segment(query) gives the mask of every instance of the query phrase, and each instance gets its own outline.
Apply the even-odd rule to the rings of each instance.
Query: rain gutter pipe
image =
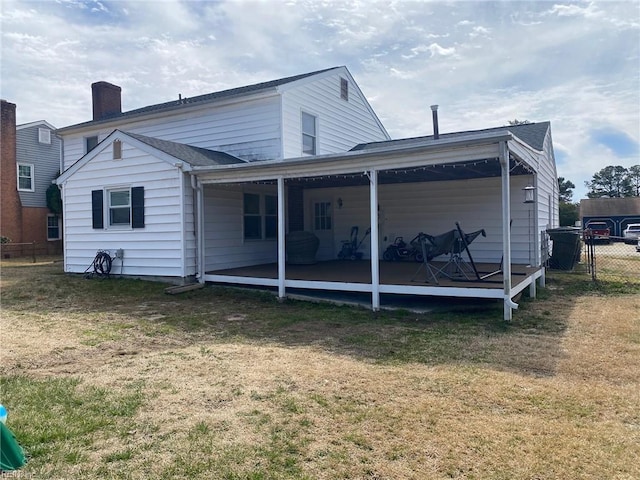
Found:
[[[499,161],[501,166],[502,198],[503,262],[503,277],[504,299],[504,321],[512,321],[512,310],[517,309],[519,305],[511,300],[511,246],[510,223],[511,212],[510,211],[510,187],[509,164],[509,149],[506,141],[502,141],[500,145]]]

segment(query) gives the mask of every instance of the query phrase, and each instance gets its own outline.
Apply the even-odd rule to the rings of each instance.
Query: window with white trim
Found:
[[[27,191],[31,192],[35,191],[34,182],[34,164],[17,163],[17,187],[18,191]]]
[[[95,136],[85,137],[85,153],[88,153],[96,147],[99,142],[98,141],[98,137],[97,135]]]
[[[244,240],[252,240],[273,239],[277,238],[277,227],[278,223],[277,210],[277,196],[271,195],[263,195],[255,193],[244,193],[243,200],[243,216]]]
[[[332,230],[332,219],[331,202],[315,202],[314,205],[314,230]]]
[[[129,226],[131,222],[131,200],[130,189],[116,189],[107,191],[109,226]]]
[[[49,129],[45,128],[38,128],[38,139],[39,143],[47,144],[51,144],[51,132]]]
[[[317,118],[314,116],[305,112],[302,112],[302,148],[303,154],[315,155],[317,151]]]
[[[54,214],[47,214],[47,240],[58,240],[61,238],[60,233],[59,216]]]

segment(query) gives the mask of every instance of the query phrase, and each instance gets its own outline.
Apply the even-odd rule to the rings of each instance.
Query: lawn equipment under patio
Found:
[[[342,241],[342,247],[337,257],[342,260],[358,260],[362,259],[363,255],[359,250],[363,243],[370,233],[370,228],[367,229],[359,243],[358,238],[359,227],[354,225],[351,229],[350,240],[346,240]]]

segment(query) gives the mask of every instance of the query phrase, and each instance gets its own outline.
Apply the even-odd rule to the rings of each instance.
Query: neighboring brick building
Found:
[[[61,253],[61,239],[62,227],[60,218],[49,211],[46,201],[46,192],[60,171],[60,139],[54,135],[55,128],[44,120],[16,126],[16,105],[2,99],[1,104],[1,190],[0,235],[9,238],[11,242],[3,245],[2,252],[5,257],[32,253],[34,248],[17,245],[26,243],[35,244],[37,254],[52,254]]]

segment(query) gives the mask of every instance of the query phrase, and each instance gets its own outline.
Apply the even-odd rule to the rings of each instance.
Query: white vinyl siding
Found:
[[[116,128],[120,130],[209,149],[222,151],[249,161],[263,160],[281,158],[280,119],[280,104],[277,96],[218,106],[212,105],[190,109],[186,112],[182,112],[146,120],[128,119],[114,127],[104,127],[90,133],[65,135],[64,165],[66,170],[85,154],[82,146],[83,138],[89,135],[97,135],[101,141]]]
[[[113,252],[118,249],[124,250],[123,274],[165,277],[180,277],[194,272],[195,255],[192,251],[187,260],[184,259],[185,226],[182,221],[183,197],[193,195],[189,182],[181,184],[183,175],[172,165],[123,142],[123,160],[113,161],[111,147],[105,147],[89,162],[72,175],[63,187],[65,238],[65,272],[82,273],[90,265],[98,250],[107,250]],[[91,192],[99,188],[107,191],[124,186],[144,186],[144,228],[110,229],[92,229]],[[113,267],[115,273],[121,273],[117,260]],[[192,217],[188,224],[190,229],[194,226]],[[191,201],[188,212],[192,213]],[[105,227],[109,221],[105,216]]]
[[[341,98],[340,80],[341,76],[339,70],[334,74],[285,90],[282,95],[284,158],[301,157],[301,146],[302,126],[300,120],[300,112],[305,111],[317,116],[319,122],[318,139],[316,147],[316,154],[327,154],[348,151],[357,144],[388,139],[367,106],[366,101],[355,87],[350,89],[348,103]]]

